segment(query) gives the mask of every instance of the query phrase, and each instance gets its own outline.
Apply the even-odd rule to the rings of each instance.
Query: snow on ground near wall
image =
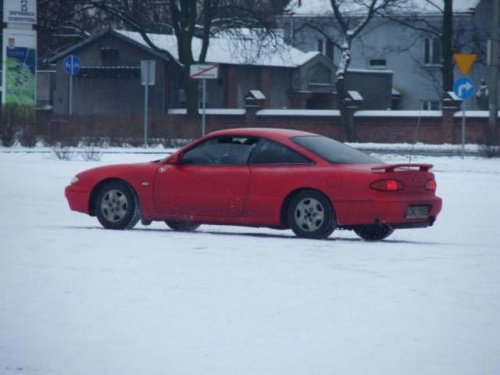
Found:
[[[367,244],[348,232],[334,233],[328,241],[299,240],[288,231],[234,227],[202,226],[196,234],[174,233],[161,223],[128,231],[103,231],[94,218],[69,211],[62,193],[65,186],[75,173],[98,164],[149,160],[151,155],[104,154],[102,163],[56,161],[46,154],[0,154],[0,213],[0,374],[75,375],[102,374],[270,374],[406,374],[500,374],[500,251],[498,246],[500,201],[500,160],[414,157],[414,161],[435,163],[439,194],[444,200],[444,210],[433,228],[398,231],[385,242]],[[389,155],[383,159],[392,162],[401,160]]]

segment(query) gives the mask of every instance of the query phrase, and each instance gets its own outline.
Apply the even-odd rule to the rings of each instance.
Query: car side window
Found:
[[[250,164],[254,165],[277,164],[313,164],[311,160],[297,152],[285,146],[271,140],[263,139],[259,143],[252,155],[250,162]]]
[[[257,139],[250,137],[236,137],[226,136],[224,137],[212,138],[193,148],[184,153],[181,159],[181,164],[192,165],[246,165],[249,157],[253,149],[257,143]]]

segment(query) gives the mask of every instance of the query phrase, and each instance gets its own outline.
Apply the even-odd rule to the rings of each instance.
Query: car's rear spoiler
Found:
[[[397,168],[398,169],[409,170],[413,170],[418,169],[419,171],[423,171],[425,172],[430,170],[434,166],[431,164],[389,164],[387,165],[383,165],[377,166],[370,168],[374,171],[395,172]]]

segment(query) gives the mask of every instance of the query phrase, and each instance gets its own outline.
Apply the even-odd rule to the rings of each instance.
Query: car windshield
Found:
[[[383,162],[375,158],[342,143],[326,137],[320,136],[299,136],[291,138],[292,141],[325,160],[333,164],[379,164]]]

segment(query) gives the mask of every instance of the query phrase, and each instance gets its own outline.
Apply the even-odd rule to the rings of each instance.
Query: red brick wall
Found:
[[[359,142],[394,143],[413,143],[415,137],[415,133],[417,129],[418,119],[414,118],[403,117],[399,118],[395,117],[354,117],[357,140]],[[441,137],[441,118],[421,118],[418,131],[416,137],[416,142],[427,143],[440,143]]]
[[[37,133],[48,140],[57,141],[70,140],[74,143],[83,138],[110,138],[131,142],[142,142],[143,128],[143,118],[141,114],[130,116],[82,116],[64,117],[39,113],[36,127]],[[339,123],[340,117],[315,116],[251,115],[250,108],[246,114],[214,115],[207,115],[206,132],[223,129],[247,127],[288,128],[313,132],[341,140],[342,134]],[[394,117],[354,117],[353,120],[358,142],[393,143],[413,143],[418,119],[411,117]],[[201,116],[192,118],[185,115],[171,115],[165,116],[152,114],[150,118],[149,132],[150,138],[171,139],[192,139],[201,137]],[[429,144],[452,143],[461,143],[461,117],[447,117],[453,121],[450,127],[452,134],[445,138],[444,123],[442,117],[421,118],[416,141]],[[485,143],[485,131],[488,125],[488,118],[468,118],[466,143]]]
[[[306,131],[321,134],[332,138],[339,139],[341,138],[341,130],[339,126],[339,117],[333,117],[291,116],[261,116],[257,115],[257,127],[274,128],[285,128]]]
[[[466,118],[466,135],[465,137],[466,143],[477,144],[484,144],[486,140],[485,136],[488,125],[488,118]],[[453,143],[461,143],[462,135],[462,117],[455,117],[453,125]]]

